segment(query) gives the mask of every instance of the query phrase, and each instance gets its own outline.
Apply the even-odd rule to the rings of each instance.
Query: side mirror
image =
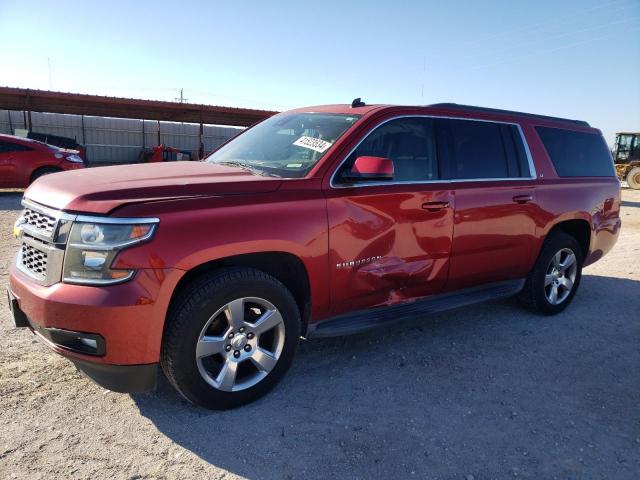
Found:
[[[392,160],[387,158],[370,156],[361,156],[356,159],[353,166],[347,176],[348,179],[353,180],[391,180],[394,176],[394,165]]]

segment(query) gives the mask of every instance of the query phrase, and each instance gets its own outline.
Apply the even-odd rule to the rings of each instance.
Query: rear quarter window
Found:
[[[517,126],[505,123],[467,119],[437,119],[437,129],[439,133],[439,146],[441,155],[444,159],[451,179],[458,180],[493,179],[528,178],[532,175],[530,171],[526,154]]]
[[[6,153],[11,152],[27,152],[32,149],[20,143],[7,142],[3,140],[0,140],[0,152]]]
[[[536,127],[536,131],[540,137],[559,177],[604,177],[615,176],[612,158],[603,137],[596,133],[577,132],[563,129],[544,127]]]
[[[11,142],[2,140],[0,140],[0,153],[2,153],[28,151],[33,150],[26,145]]]

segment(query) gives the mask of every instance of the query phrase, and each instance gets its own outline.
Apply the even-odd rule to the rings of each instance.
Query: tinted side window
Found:
[[[13,143],[5,141],[0,141],[0,153],[12,152],[29,151],[32,149],[28,147],[21,144]]]
[[[350,170],[354,163],[356,158],[360,156],[374,156],[388,158],[394,161],[394,181],[422,181],[435,180],[439,178],[434,131],[434,123],[432,119],[424,118],[400,118],[384,123],[369,134],[348,158],[341,168],[337,178]]]
[[[601,135],[593,133],[587,133],[547,127],[536,127],[537,132],[541,139],[558,175],[562,177],[570,177],[583,176],[592,177],[611,176],[615,175],[613,165],[607,145]]]
[[[448,164],[449,174],[452,179],[514,178],[529,177],[530,174],[526,155],[520,134],[514,125],[472,120],[444,119],[438,119],[438,125],[443,152]]]

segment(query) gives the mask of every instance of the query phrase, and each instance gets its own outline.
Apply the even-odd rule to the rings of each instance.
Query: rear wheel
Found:
[[[635,166],[637,167],[634,167],[629,171],[627,175],[626,180],[630,188],[635,189],[640,189],[640,167]]]
[[[520,302],[527,308],[537,313],[548,315],[557,314],[566,308],[571,302],[578,288],[581,278],[582,264],[583,260],[580,246],[574,237],[561,232],[554,232],[547,238],[534,267],[527,278],[524,289],[519,296]]]
[[[169,380],[184,397],[193,403],[212,409],[226,409],[242,405],[261,397],[274,387],[290,366],[300,335],[300,316],[297,304],[285,286],[273,277],[254,269],[239,268],[218,271],[201,277],[186,288],[172,306],[165,330],[161,360],[163,369]]]

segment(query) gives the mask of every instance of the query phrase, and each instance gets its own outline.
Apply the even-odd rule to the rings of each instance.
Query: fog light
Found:
[[[38,333],[56,345],[71,351],[87,355],[104,356],[106,351],[104,338],[100,335],[95,333],[88,333],[78,332],[50,327],[45,328],[41,328],[36,325],[34,328]]]
[[[92,348],[92,349],[97,351],[98,345],[97,347],[97,342],[96,340],[87,338],[79,337],[79,341],[86,346]]]

